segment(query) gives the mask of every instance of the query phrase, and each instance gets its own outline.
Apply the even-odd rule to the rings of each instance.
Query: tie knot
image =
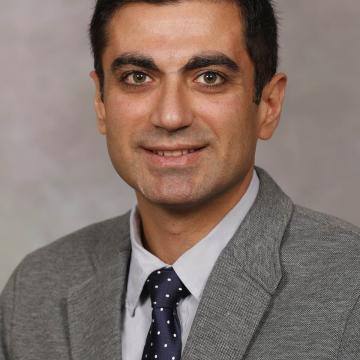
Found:
[[[181,281],[172,267],[167,268],[162,268],[155,271],[151,273],[146,282],[146,286],[151,298],[152,307],[161,308],[175,308],[180,300],[191,294]]]

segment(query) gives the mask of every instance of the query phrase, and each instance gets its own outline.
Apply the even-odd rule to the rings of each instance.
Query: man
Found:
[[[99,131],[106,136],[109,153],[116,171],[136,192],[137,204],[130,213],[79,230],[27,256],[14,272],[1,296],[0,359],[66,359],[83,360],[116,359],[199,359],[360,359],[360,261],[360,231],[356,227],[329,216],[294,205],[264,170],[254,167],[257,139],[270,139],[278,124],[287,80],[285,74],[277,73],[277,27],[271,3],[267,0],[207,1],[132,1],[98,0],[90,30],[96,69],[90,74],[96,85],[95,106]]]

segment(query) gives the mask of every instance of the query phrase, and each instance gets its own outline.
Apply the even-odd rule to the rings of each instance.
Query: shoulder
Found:
[[[359,260],[360,254],[360,229],[354,225],[338,218],[324,213],[308,209],[302,206],[294,205],[293,213],[284,237],[283,246],[284,261],[294,266],[299,273],[308,272],[324,272],[328,271],[333,274],[337,271],[338,277],[341,274],[353,274],[350,276],[355,276],[354,281],[360,283],[360,264]]]
[[[44,321],[60,322],[65,300],[73,287],[81,284],[96,275],[97,269],[94,264],[102,259],[104,264],[111,255],[128,248],[129,244],[128,237],[128,214],[89,225],[57,240],[27,255],[16,268],[0,295],[0,333],[4,334],[0,339],[0,350],[12,343],[11,336],[16,337],[15,331],[23,335],[24,324],[31,322],[40,329],[44,327]]]
[[[127,238],[129,213],[89,225],[60,238],[47,245],[36,250],[26,256],[18,266],[14,273],[18,289],[25,288],[30,284],[35,288],[39,285],[43,288],[50,288],[56,285],[56,289],[66,289],[85,280],[95,272],[95,266],[94,261],[96,257],[102,255],[97,253],[105,250],[103,248],[114,246],[125,249],[128,247]],[[114,249],[109,249],[109,252],[114,251]]]
[[[328,241],[331,239],[338,241],[354,241],[360,245],[360,228],[350,223],[333,216],[297,205],[295,205],[290,225],[289,230],[292,235],[298,235],[304,238],[308,236],[315,237],[320,241],[323,240]]]

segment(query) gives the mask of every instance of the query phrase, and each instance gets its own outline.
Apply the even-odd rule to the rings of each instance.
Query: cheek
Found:
[[[109,96],[106,102],[106,114],[107,136],[108,140],[113,148],[115,147],[125,152],[133,149],[134,147],[133,141],[135,136],[143,126],[146,126],[146,121],[149,107],[146,101],[130,99],[125,96]]]
[[[198,118],[203,119],[215,135],[222,152],[228,153],[230,146],[239,149],[239,145],[244,151],[244,147],[251,146],[251,145],[256,137],[256,120],[252,105],[247,101],[245,101],[243,96],[236,94],[227,95],[201,103],[197,103],[198,114]]]
[[[145,101],[141,100],[142,99],[135,100],[125,96],[110,95],[107,100],[105,104],[107,121],[112,130],[116,129],[120,130],[128,125],[134,126],[138,121],[136,120],[144,118],[146,114],[148,107]]]

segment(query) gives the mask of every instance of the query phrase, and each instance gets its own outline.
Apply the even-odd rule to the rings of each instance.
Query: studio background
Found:
[[[94,4],[92,0],[64,0],[53,2],[42,0],[2,1],[0,15],[0,68],[1,73],[0,96],[0,291],[16,266],[27,253],[85,225],[118,215],[130,208],[134,201],[133,193],[114,171],[108,156],[104,137],[97,133],[93,108],[93,85],[88,75],[92,67],[87,30]],[[289,77],[285,108],[280,126],[272,140],[259,144],[256,163],[265,168],[296,203],[337,216],[360,226],[360,165],[359,74],[360,52],[359,40],[360,28],[360,2],[356,0],[277,0],[277,6],[280,19],[280,70],[286,72]]]

